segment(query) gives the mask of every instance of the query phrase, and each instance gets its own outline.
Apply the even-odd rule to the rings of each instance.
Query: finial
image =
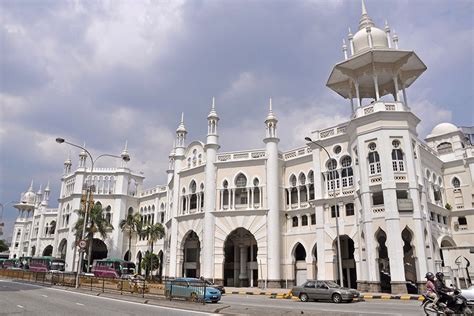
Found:
[[[352,39],[353,35],[350,26],[348,29],[348,38],[351,39]]]
[[[184,112],[182,112],[181,115],[181,124],[184,124]]]
[[[39,190],[37,192],[38,195],[41,195],[42,193],[42,184],[40,184]]]
[[[272,113],[272,99],[270,96],[269,101],[269,112]]]
[[[345,60],[349,59],[348,58],[347,51],[347,46],[345,40],[346,39],[342,39],[343,44],[342,47],[342,52],[343,50]]]
[[[215,97],[212,97],[212,108],[210,109],[215,110]]]
[[[45,189],[45,191],[50,191],[50,182],[48,179],[47,185]]]
[[[385,27],[384,28],[386,32],[390,32],[390,27],[389,27],[387,19],[385,21]]]
[[[127,151],[128,149],[128,140],[125,141],[124,151]]]
[[[397,34],[396,33],[395,29],[393,29],[393,36],[392,38],[395,45],[395,49],[398,49],[398,42],[399,38]]]
[[[362,11],[362,15],[367,15],[367,12],[364,0],[361,0]]]
[[[29,189],[29,191],[31,191],[32,193],[33,189],[33,183],[34,183],[32,179]]]

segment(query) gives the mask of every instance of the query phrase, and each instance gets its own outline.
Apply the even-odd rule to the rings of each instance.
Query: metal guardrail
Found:
[[[205,281],[197,280],[193,281],[176,279],[178,280],[170,280],[165,282],[165,297],[170,300],[176,298],[190,300],[196,302],[206,303],[205,298],[206,291],[207,285]]]

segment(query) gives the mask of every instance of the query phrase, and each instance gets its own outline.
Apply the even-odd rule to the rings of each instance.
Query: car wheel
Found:
[[[335,303],[340,303],[342,302],[342,298],[340,294],[336,293],[332,295],[332,301]]]
[[[299,295],[299,297],[302,302],[308,302],[309,300],[309,298],[307,294],[303,293]]]

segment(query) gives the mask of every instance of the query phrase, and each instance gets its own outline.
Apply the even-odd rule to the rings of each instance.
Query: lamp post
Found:
[[[124,153],[120,156],[109,154],[102,154],[98,156],[94,159],[89,151],[84,147],[67,141],[63,138],[56,138],[56,143],[60,144],[64,143],[77,148],[81,149],[86,152],[89,157],[91,161],[91,168],[89,172],[89,185],[86,186],[86,195],[85,210],[82,234],[81,236],[84,240],[86,232],[86,227],[88,224],[88,216],[90,205],[89,201],[91,197],[93,187],[91,183],[92,183],[92,176],[95,162],[100,158],[106,156],[108,157],[119,158],[126,162],[130,161],[130,157],[128,153]],[[79,273],[81,268],[82,270],[83,256],[85,251],[80,249],[79,262],[77,269],[76,278],[76,288],[80,287],[79,286]],[[88,264],[87,273],[90,268]],[[90,261],[90,258],[87,259]]]
[[[343,272],[342,265],[341,248],[340,244],[339,221],[339,215],[340,215],[337,203],[335,202],[334,202],[334,206],[336,215],[336,219],[337,251],[337,256],[339,275],[340,286],[343,287]],[[328,157],[329,161],[332,161],[331,155],[329,153],[326,149],[325,147],[314,141],[309,137],[305,137],[305,140],[317,146],[325,151]],[[335,179],[332,180],[334,180],[333,187],[333,195],[334,201],[336,201],[336,183]],[[333,170],[333,179],[334,177],[334,172],[337,172]]]

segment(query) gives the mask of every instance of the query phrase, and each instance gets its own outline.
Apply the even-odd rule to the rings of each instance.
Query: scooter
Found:
[[[426,315],[462,315],[471,315],[473,314],[470,308],[468,307],[466,298],[462,297],[460,290],[455,287],[452,296],[453,300],[448,306],[438,300],[436,304],[433,299],[425,295],[423,295],[424,300],[422,302],[423,309]]]

